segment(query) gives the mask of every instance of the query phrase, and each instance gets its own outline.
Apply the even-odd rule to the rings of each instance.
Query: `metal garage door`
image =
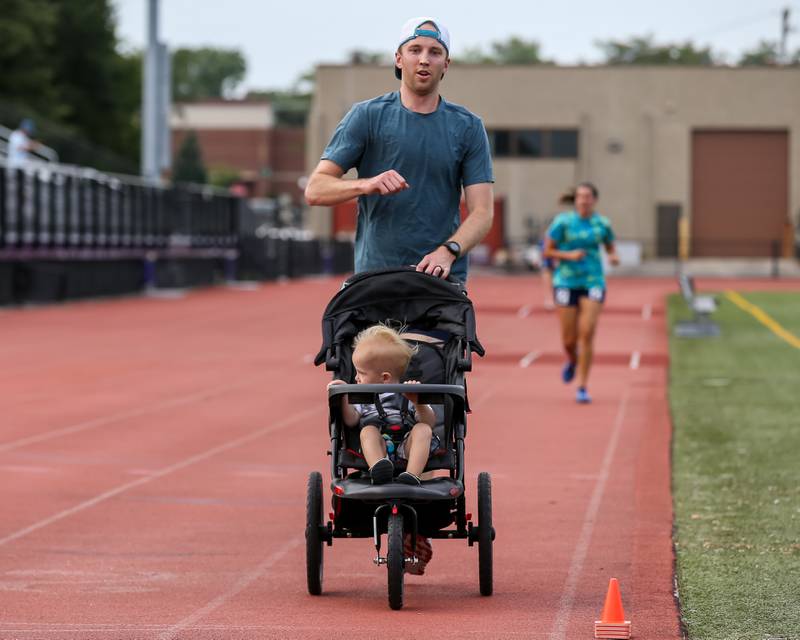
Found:
[[[786,131],[694,131],[692,137],[692,178],[691,255],[696,256],[770,256],[774,246],[780,245],[788,218],[788,136]]]

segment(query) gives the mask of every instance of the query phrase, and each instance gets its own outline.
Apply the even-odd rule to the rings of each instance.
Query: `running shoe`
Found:
[[[417,563],[406,563],[405,568],[405,572],[413,575],[423,575],[427,564],[432,558],[432,549],[431,540],[420,535],[417,535],[416,544],[416,549]],[[406,534],[404,538],[404,553],[405,557],[411,557],[412,555],[410,534]]]
[[[396,480],[401,483],[414,486],[420,486],[421,482],[419,477],[407,471],[404,471],[397,476]]]
[[[370,473],[372,484],[383,484],[389,482],[392,478],[394,471],[394,464],[387,458],[383,458],[376,462],[370,469]]]
[[[576,362],[568,361],[564,366],[562,370],[561,376],[564,383],[568,383],[572,381],[575,375],[576,366]]]
[[[591,398],[588,393],[585,387],[581,387],[577,389],[576,396],[576,402],[583,404],[587,404],[592,402]]]

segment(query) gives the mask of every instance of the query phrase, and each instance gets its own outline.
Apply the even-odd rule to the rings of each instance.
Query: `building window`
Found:
[[[491,145],[491,151],[493,156],[498,157],[507,157],[511,155],[510,144],[510,132],[501,130],[497,130],[490,132],[489,137]]]
[[[550,132],[550,156],[556,158],[578,158],[578,134],[577,130],[554,130]]]
[[[488,133],[492,154],[495,158],[546,158],[573,159],[578,157],[578,129],[522,129],[518,130],[504,129],[489,129]]]
[[[524,157],[543,157],[543,137],[544,132],[540,130],[526,130],[515,132],[517,141],[517,155]]]

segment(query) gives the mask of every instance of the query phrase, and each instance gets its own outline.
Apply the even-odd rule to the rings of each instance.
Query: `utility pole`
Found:
[[[142,121],[141,154],[141,174],[146,180],[159,181],[161,170],[170,167],[170,151],[169,118],[171,107],[170,84],[170,58],[167,46],[158,40],[159,20],[159,0],[148,0],[147,19],[148,31],[146,48],[143,63]]]
[[[781,31],[781,35],[779,43],[778,60],[779,64],[785,65],[789,63],[788,56],[787,43],[788,35],[791,30],[789,22],[790,16],[790,7],[785,7],[782,12]]]
[[[158,176],[157,140],[158,128],[158,49],[158,0],[149,0],[148,5],[147,26],[148,24],[147,43],[143,63],[142,124],[141,171],[143,177],[150,180],[157,180]]]

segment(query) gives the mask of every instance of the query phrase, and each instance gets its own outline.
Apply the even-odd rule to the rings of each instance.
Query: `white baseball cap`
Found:
[[[436,40],[446,48],[448,56],[450,51],[450,35],[449,31],[438,19],[431,17],[415,17],[406,21],[401,29],[399,42],[397,47],[398,51],[402,45],[411,40],[417,37],[430,37]],[[434,24],[435,30],[421,28],[421,26],[427,23]],[[402,74],[400,69],[395,66],[395,75],[397,79],[401,79]]]

